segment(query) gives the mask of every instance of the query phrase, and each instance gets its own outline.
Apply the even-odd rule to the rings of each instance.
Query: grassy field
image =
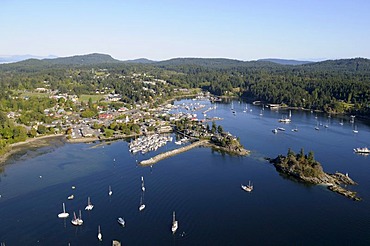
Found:
[[[105,95],[97,94],[87,95],[89,94],[82,94],[79,99],[82,102],[88,102],[89,100],[90,97],[94,103],[95,102],[96,102],[105,97]]]

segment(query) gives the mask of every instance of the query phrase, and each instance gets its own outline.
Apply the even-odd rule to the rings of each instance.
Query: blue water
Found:
[[[354,124],[345,118],[343,127],[339,124],[340,119],[323,115],[308,112],[292,111],[292,124],[280,124],[277,119],[289,115],[287,111],[272,111],[265,109],[260,117],[261,106],[248,105],[248,112],[243,112],[246,104],[234,100],[235,116],[230,111],[231,104],[219,104],[216,110],[208,112],[207,116],[218,116],[225,119],[215,123],[241,138],[241,143],[253,153],[248,157],[233,157],[216,152],[208,148],[198,148],[164,160],[151,167],[140,167],[136,163],[157,153],[176,147],[173,143],[163,147],[156,152],[143,155],[131,155],[128,150],[128,143],[123,140],[109,143],[51,145],[37,150],[30,150],[7,162],[0,176],[0,241],[10,245],[85,245],[110,245],[113,239],[119,240],[125,245],[370,245],[370,157],[353,154],[353,148],[370,146],[370,128],[356,119]],[[297,152],[303,147],[306,152],[312,150],[326,172],[347,172],[360,185],[349,188],[358,192],[364,201],[356,202],[329,191],[325,187],[307,185],[290,180],[278,174],[272,165],[265,161],[263,157],[274,157],[280,154],[286,154],[288,147]],[[77,212],[82,209],[83,227],[74,227],[70,222],[73,211]],[[138,209],[141,196],[141,175],[145,180],[146,191],[143,198],[146,208],[140,213]],[[170,232],[173,210],[179,222],[179,228],[175,235]],[[246,193],[239,187],[242,183],[246,184],[249,180],[253,181],[255,188],[252,193]],[[71,217],[64,220],[56,217],[62,210],[63,201]],[[84,211],[88,195],[95,206],[91,212]],[[118,217],[125,217],[126,227],[122,228],[116,221]],[[98,224],[102,228],[103,242],[97,240]],[[283,127],[287,130],[274,135],[271,130],[277,127]],[[319,132],[313,129],[319,122],[330,127],[320,126]],[[108,196],[108,185],[112,186],[113,196]],[[195,102],[191,100],[182,100],[174,104]],[[66,200],[71,193],[75,196],[75,200]],[[196,112],[199,118],[203,118],[201,110]],[[352,133],[355,124],[359,134]],[[291,128],[298,128],[298,132],[292,132]],[[212,104],[207,103],[206,109]]]

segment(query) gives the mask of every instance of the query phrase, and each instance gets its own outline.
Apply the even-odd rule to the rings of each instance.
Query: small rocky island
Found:
[[[357,183],[352,180],[348,175],[337,172],[333,174],[329,174],[324,172],[322,167],[320,163],[314,159],[314,155],[312,151],[307,155],[305,155],[303,149],[301,149],[300,153],[296,154],[289,148],[287,156],[280,155],[274,159],[269,159],[270,163],[274,165],[277,171],[286,175],[289,177],[299,180],[299,181],[311,184],[316,184],[327,185],[327,188],[332,191],[338,193],[351,199],[355,201],[359,201],[362,199],[357,196],[357,192],[351,191],[344,188],[340,185],[356,185]]]

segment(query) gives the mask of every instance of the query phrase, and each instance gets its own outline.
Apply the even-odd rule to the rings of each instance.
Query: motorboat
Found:
[[[73,194],[67,197],[69,198],[66,199],[70,200],[73,200],[74,199],[74,195]]]
[[[63,212],[58,214],[58,218],[67,218],[69,215],[70,214],[66,212],[65,209],[65,205],[63,202]]]
[[[143,211],[141,210],[145,209],[145,204],[141,204],[139,207],[139,211]]]

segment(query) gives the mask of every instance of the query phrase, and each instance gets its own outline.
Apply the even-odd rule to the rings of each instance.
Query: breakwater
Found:
[[[189,145],[176,149],[159,154],[153,157],[146,160],[141,161],[139,164],[143,166],[149,166],[154,164],[164,159],[178,154],[189,150],[196,147],[206,145],[208,144],[208,140],[199,140],[201,141],[197,141]]]

